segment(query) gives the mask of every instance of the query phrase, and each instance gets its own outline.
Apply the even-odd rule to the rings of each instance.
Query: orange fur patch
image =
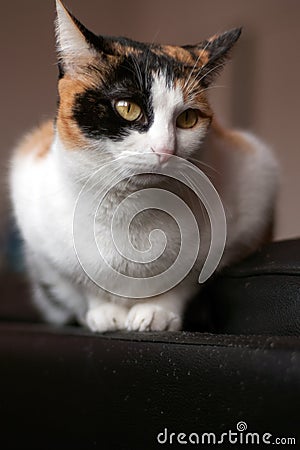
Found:
[[[26,135],[17,148],[16,153],[21,156],[33,153],[36,158],[42,158],[46,156],[50,150],[53,140],[54,132],[53,125],[53,121],[49,120]]]
[[[208,63],[210,57],[210,53],[207,50],[203,49],[199,49],[198,51],[198,55],[199,59],[198,66],[203,66]]]
[[[127,46],[120,44],[117,42],[116,42],[112,44],[112,46],[116,55],[123,56],[133,55],[137,55],[141,53],[141,50],[138,49],[133,47],[134,46]]]
[[[163,54],[165,54],[170,57],[176,59],[180,62],[187,65],[194,65],[194,60],[190,52],[181,47],[165,45],[163,47],[162,45],[162,50]]]
[[[212,129],[215,134],[218,138],[228,142],[229,146],[234,150],[251,153],[255,151],[252,145],[248,141],[244,139],[243,135],[238,131],[227,129],[223,127],[213,118],[212,125]]]
[[[59,88],[60,103],[57,118],[57,127],[60,137],[67,149],[81,148],[88,145],[88,141],[81,132],[73,117],[73,109],[76,95],[84,92],[89,86],[88,81],[84,82],[83,80],[76,80],[69,77],[64,77],[59,81],[58,90]]]

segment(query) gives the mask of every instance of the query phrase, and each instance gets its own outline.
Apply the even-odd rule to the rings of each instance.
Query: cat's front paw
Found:
[[[171,311],[167,310],[162,307],[158,305],[152,304],[137,304],[131,308],[126,321],[126,328],[130,331],[166,331],[164,330],[175,331],[180,330],[181,326],[181,319],[178,315]]]
[[[113,331],[118,330],[125,329],[125,324],[128,312],[127,309],[119,305],[107,303],[108,304],[103,304],[95,308],[89,310],[86,315],[86,324],[89,329],[94,332],[100,332]]]

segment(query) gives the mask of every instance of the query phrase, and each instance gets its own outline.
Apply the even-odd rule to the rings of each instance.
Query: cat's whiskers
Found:
[[[131,183],[134,177],[134,175],[129,175],[126,183],[124,187],[124,191],[126,191],[128,188],[129,183]]]
[[[188,92],[188,96],[193,94],[193,89],[194,89],[196,85],[200,85],[201,81],[208,75],[212,72],[216,70],[221,67],[223,67],[223,63],[221,63],[215,66],[207,72],[206,72],[202,74],[202,70],[204,66],[201,68],[195,76],[191,83],[186,88]],[[200,79],[199,77],[200,75]]]
[[[183,173],[182,175],[185,179],[189,188],[184,191],[184,195],[187,195],[190,201],[190,204],[193,205],[195,204],[195,197],[192,196],[191,191],[195,192],[195,189],[192,188],[195,187],[195,186],[193,182],[188,175]],[[202,217],[204,221],[204,225],[206,226],[208,225],[209,226],[210,224],[207,213],[201,200],[200,200],[197,195],[197,204],[199,205],[201,212]],[[195,213],[196,212],[192,213],[195,214]]]
[[[134,77],[138,77],[138,75],[134,67],[132,68],[128,67],[128,65],[121,64],[120,67],[125,69],[131,73]],[[133,60],[132,61],[133,63]]]
[[[91,186],[89,186],[86,192],[90,192],[94,194],[95,193],[95,198],[101,193],[102,195],[102,190],[97,190],[95,191],[95,187],[101,183],[102,183],[104,187],[107,181],[109,185],[113,184],[113,182],[119,175],[119,168],[115,168],[115,167],[111,168],[107,172],[103,170],[103,168],[99,169],[99,167],[92,172],[92,175],[89,175],[88,179],[86,181],[86,186],[88,186],[89,180],[93,178],[97,173],[97,172],[101,172],[101,176],[97,181],[93,182]]]
[[[192,98],[199,93],[195,87],[199,88],[198,87],[200,82],[199,82],[198,78],[201,73],[202,76],[201,70],[201,68],[194,77],[192,80],[191,78],[188,85],[186,85],[186,87],[187,95],[190,100]]]
[[[155,42],[160,32],[161,31],[157,30],[151,42],[147,48],[146,52],[145,65],[144,77],[145,87],[147,88],[148,83],[149,67],[150,55],[155,44]]]
[[[220,175],[221,175],[221,172],[217,170],[212,166],[208,164],[198,160],[194,158],[188,158],[188,160],[190,160],[196,165],[200,165],[213,171],[215,174]],[[232,218],[234,215],[233,210],[229,205],[229,204],[223,196],[221,200],[222,201],[223,207],[226,212],[226,218]],[[209,177],[210,181],[213,181],[214,176],[210,175]],[[204,174],[208,176],[208,175],[207,171],[203,170]]]
[[[140,90],[143,91],[143,79],[141,71],[137,60],[135,55],[131,54],[130,57],[129,61],[132,63],[132,67],[127,66],[129,65],[121,64],[120,67],[124,68],[130,72],[137,80],[139,85]]]
[[[199,95],[209,90],[217,88],[227,88],[227,86],[225,85],[212,85],[214,86],[210,86],[202,89],[198,92]]]
[[[149,87],[150,75],[151,71],[149,69],[150,64],[153,57],[153,52],[152,50],[155,46],[154,42],[152,42],[147,49],[145,53],[145,67],[144,74],[145,86],[147,90]]]
[[[221,175],[221,173],[212,166],[197,159],[189,156],[188,161],[190,161],[195,165],[197,166],[200,165],[206,168],[211,170],[212,171],[216,174]]]
[[[194,103],[195,97],[199,96],[208,90],[211,90],[217,88],[227,88],[227,86],[223,85],[214,85],[212,86],[211,86],[204,88],[199,87],[199,90],[197,89],[188,92],[187,97],[187,101],[192,104]]]
[[[107,68],[103,63],[99,62],[98,61],[96,66],[96,64],[91,64],[88,66],[88,70],[86,75],[88,76],[91,84],[95,89],[99,86],[99,82],[102,84],[106,83],[105,82],[105,76],[107,73]],[[93,75],[95,76],[91,76],[91,73],[95,74]]]
[[[199,78],[199,83],[201,82],[203,78],[204,78],[209,74],[218,69],[223,67],[224,66],[224,62],[221,63],[211,68],[208,72],[204,73],[200,79]]]
[[[140,66],[136,57],[133,53],[131,56],[131,58],[133,63],[134,69],[136,70],[136,74],[139,84],[139,88],[140,86],[141,91],[143,91],[143,77],[141,71]]]
[[[197,67],[198,63],[202,57],[205,51],[209,44],[209,41],[207,41],[206,45],[204,47],[201,51],[196,60],[185,83],[183,86],[183,89],[186,89],[187,86],[196,67]],[[200,70],[205,66],[206,65],[202,66]]]

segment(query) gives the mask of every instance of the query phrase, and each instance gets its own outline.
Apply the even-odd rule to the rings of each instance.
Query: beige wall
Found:
[[[235,52],[233,61],[216,84],[221,86],[212,91],[213,101],[224,123],[251,128],[273,147],[282,167],[282,185],[278,208],[277,238],[300,236],[300,181],[298,175],[300,166],[299,129],[299,113],[300,97],[299,93],[300,67],[299,49],[300,37],[300,2],[296,0],[153,0],[145,2],[134,0],[115,1],[111,0],[66,0],[66,4],[81,21],[94,31],[103,34],[126,35],[136,39],[169,43],[194,43],[216,32],[243,24],[244,30],[240,43]],[[2,181],[6,170],[7,160],[11,149],[22,133],[54,113],[56,100],[56,75],[53,29],[54,11],[54,1],[44,0],[11,0],[1,7],[1,116],[1,137],[0,158]],[[4,188],[2,188],[3,195],[0,202],[0,221],[6,217],[7,204],[4,200]]]

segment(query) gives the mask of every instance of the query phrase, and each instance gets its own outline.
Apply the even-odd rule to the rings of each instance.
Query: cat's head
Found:
[[[167,162],[169,155],[174,154],[183,158],[192,157],[199,149],[211,122],[212,112],[207,99],[207,89],[225,62],[231,48],[238,38],[241,30],[237,29],[214,36],[195,45],[176,46],[140,43],[126,38],[120,38],[97,36],[88,30],[57,0],[57,36],[60,74],[59,85],[59,103],[57,115],[57,127],[59,140],[65,151],[85,153],[86,157],[91,157],[94,163],[113,159],[117,161],[120,156],[131,155],[129,164],[140,165],[141,154],[152,153],[151,165],[159,165]]]

